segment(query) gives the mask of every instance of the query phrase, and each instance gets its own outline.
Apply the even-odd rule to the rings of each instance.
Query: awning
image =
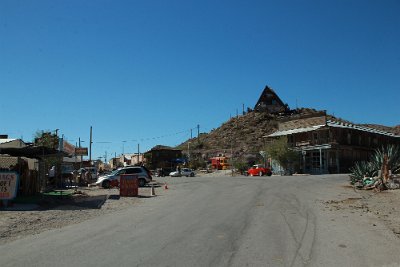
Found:
[[[292,129],[288,130],[278,131],[264,137],[272,137],[285,136],[287,135],[300,133],[313,131],[321,128],[325,126],[326,125],[319,125],[315,126],[300,128]]]
[[[68,156],[68,154],[59,151],[55,149],[42,146],[26,146],[28,147],[18,148],[0,148],[0,154],[4,154],[9,155],[15,157],[23,157],[40,159],[51,156]]]

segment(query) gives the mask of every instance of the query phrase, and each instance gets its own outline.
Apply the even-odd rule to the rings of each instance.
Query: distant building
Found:
[[[279,97],[274,91],[274,90],[267,86],[266,86],[261,95],[254,108],[254,110],[258,112],[279,113],[290,111],[287,105],[283,103],[281,99]]]
[[[162,168],[168,170],[174,170],[180,164],[184,163],[184,160],[182,158],[182,150],[169,147],[165,146],[158,145],[153,148],[149,151],[144,153],[144,156],[146,160],[146,165],[149,169],[153,169]]]
[[[126,166],[131,165],[131,161],[132,157],[133,154],[122,154],[118,156],[110,159],[108,163],[109,163],[109,165],[112,169],[116,169],[117,168]]]
[[[138,153],[134,154],[131,154],[131,165],[140,165],[145,163],[145,161],[144,154],[142,153]]]
[[[7,135],[4,135],[0,136],[0,148],[21,148],[26,147],[26,146],[25,142],[20,139],[9,139]]]
[[[342,122],[327,118],[325,114],[314,114],[287,120],[279,123],[279,130],[267,136],[268,138],[287,137],[288,144],[292,150],[299,152],[299,160],[295,171],[307,173],[347,173],[352,166],[358,161],[368,161],[376,148],[390,144],[400,145],[400,136],[387,132],[375,129]]]

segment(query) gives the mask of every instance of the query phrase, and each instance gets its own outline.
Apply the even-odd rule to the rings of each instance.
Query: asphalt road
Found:
[[[262,177],[195,177],[163,178],[158,180],[168,181],[168,190],[156,188],[157,197],[144,199],[138,206],[60,229],[49,231],[0,246],[0,266],[204,266],[400,266],[400,256],[398,252],[400,240],[374,217],[349,210],[333,211],[327,210],[325,201],[359,197],[355,192],[343,188],[347,180],[346,176],[322,176]]]

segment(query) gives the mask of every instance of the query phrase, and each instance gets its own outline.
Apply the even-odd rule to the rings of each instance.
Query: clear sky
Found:
[[[269,85],[291,108],[304,107],[326,110],[331,114],[358,123],[373,123],[391,126],[400,125],[400,0],[371,1],[367,0],[270,1],[164,0],[134,1],[98,0],[94,1],[68,0],[0,0],[0,133],[31,142],[36,131],[57,129],[74,145],[80,138],[88,144],[90,126],[93,127],[93,159],[107,154],[136,152],[138,143],[142,152],[158,144],[175,146],[189,138],[191,128],[195,137],[198,124],[201,132],[208,132],[242,111],[242,105],[253,108],[265,86]]]

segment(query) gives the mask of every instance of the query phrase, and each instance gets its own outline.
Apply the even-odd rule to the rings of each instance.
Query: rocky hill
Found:
[[[279,122],[283,120],[294,119],[308,117],[309,114],[317,113],[326,115],[328,119],[354,124],[349,121],[329,115],[324,111],[319,111],[309,108],[303,108],[291,110],[288,105],[283,102],[272,88],[267,85],[263,91],[253,110],[248,109],[249,113],[231,119],[209,133],[200,134],[199,138],[194,138],[186,141],[177,147],[183,150],[186,155],[190,148],[191,160],[195,158],[199,159],[201,158],[205,159],[223,154],[230,156],[232,154],[236,158],[260,157],[260,150],[264,150],[266,140],[265,136],[277,130]],[[364,124],[363,126],[374,128],[385,131],[400,134],[400,125],[393,127],[389,127],[380,125]]]
[[[232,118],[228,121],[224,123],[218,128],[213,130],[209,133],[202,133],[199,138],[194,138],[186,141],[177,147],[186,153],[190,148],[190,153],[200,155],[204,158],[209,158],[220,154],[224,154],[229,156],[233,153],[235,157],[241,158],[246,157],[258,157],[260,152],[265,145],[265,136],[272,133],[278,129],[278,122],[284,118],[294,117],[306,114],[319,112],[313,109],[303,109],[292,110],[290,114],[277,115],[264,112],[258,112],[252,111],[240,116]]]
[[[272,117],[270,114],[262,112],[250,112],[244,115],[232,118],[228,121],[222,124],[219,128],[215,129],[208,133],[202,133],[199,138],[194,138],[186,141],[176,148],[182,149],[186,155],[189,147],[192,160],[208,159],[215,156],[222,155],[231,156],[232,152],[235,158],[240,158],[247,161],[255,161],[263,147],[264,140],[263,136],[273,132],[277,129],[278,125],[276,118]]]
[[[266,113],[251,112],[241,116],[232,118],[218,128],[213,130],[207,134],[202,134],[198,140],[193,140],[193,143],[198,148],[211,153],[213,152],[228,153],[233,149],[237,152],[244,152],[253,153],[259,151],[263,146],[263,136],[273,132],[277,129],[278,125],[276,118]]]

